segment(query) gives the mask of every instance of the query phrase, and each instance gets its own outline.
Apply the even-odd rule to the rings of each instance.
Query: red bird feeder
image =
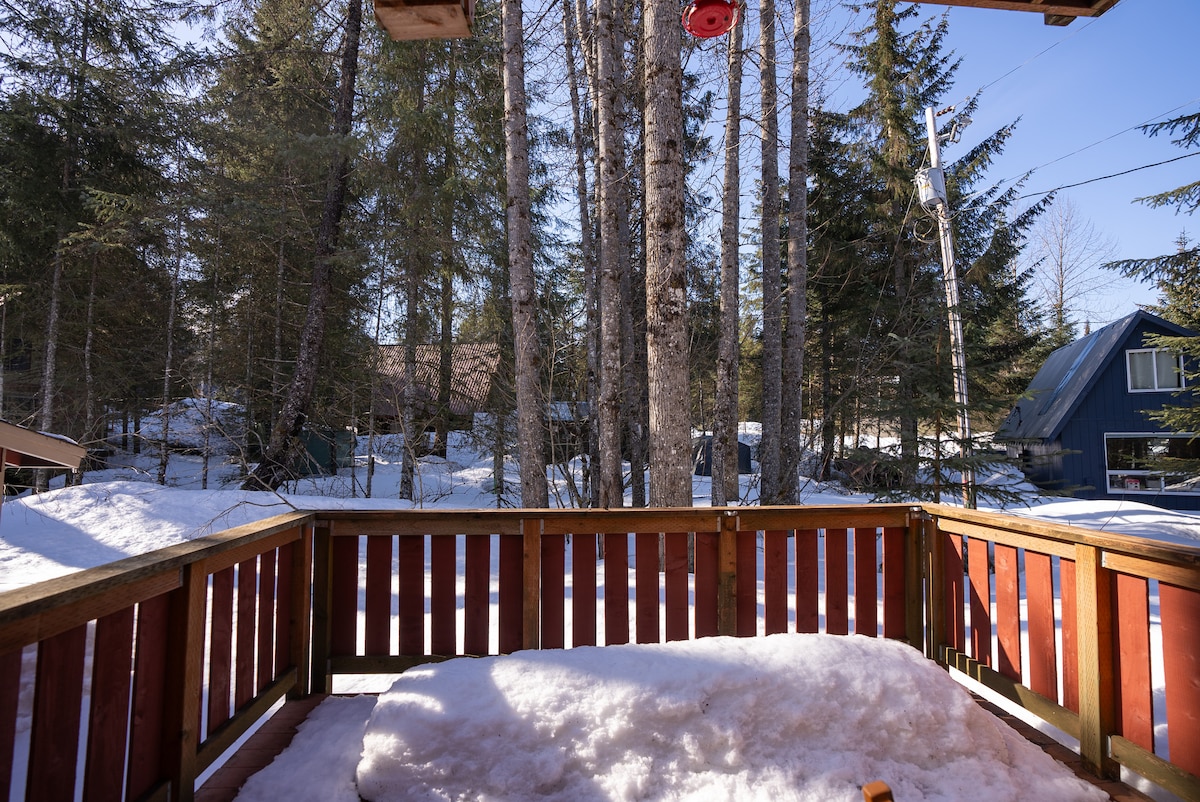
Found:
[[[732,30],[739,20],[740,8],[738,0],[694,0],[683,9],[682,24],[686,31],[699,38],[710,38],[723,35]]]

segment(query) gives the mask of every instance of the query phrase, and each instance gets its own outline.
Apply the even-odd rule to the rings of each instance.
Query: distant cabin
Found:
[[[1148,414],[1166,407],[1195,404],[1193,395],[1178,393],[1187,386],[1183,370],[1195,371],[1196,365],[1178,353],[1147,346],[1146,335],[1199,336],[1195,332],[1140,310],[1053,352],[999,428],[994,441],[1006,445],[1009,456],[1019,461],[1029,479],[1039,487],[1085,499],[1127,499],[1178,510],[1200,510],[1200,474],[1162,472],[1160,458],[1200,459],[1200,441],[1191,432],[1164,431]]]
[[[441,349],[438,344],[420,344],[416,346],[412,382],[413,412],[422,429],[440,415],[447,415],[450,429],[470,429],[474,413],[486,408],[500,361],[500,349],[497,343],[454,343],[450,352],[448,380],[448,398],[441,399],[442,368]],[[401,432],[407,380],[404,345],[378,345],[377,350],[377,379],[372,402],[372,412],[381,431]]]

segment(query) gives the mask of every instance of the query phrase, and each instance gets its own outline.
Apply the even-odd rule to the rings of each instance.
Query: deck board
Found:
[[[298,726],[305,721],[308,715],[326,698],[327,694],[314,694],[303,699],[289,700],[256,731],[240,749],[195,792],[195,802],[232,802],[242,786],[251,776],[267,766],[289,746],[297,731]]]

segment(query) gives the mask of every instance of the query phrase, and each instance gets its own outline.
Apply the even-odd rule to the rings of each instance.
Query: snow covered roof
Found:
[[[0,449],[5,467],[44,468],[64,468],[77,469],[86,454],[86,449],[69,439],[61,436],[39,432],[4,421],[0,420]]]

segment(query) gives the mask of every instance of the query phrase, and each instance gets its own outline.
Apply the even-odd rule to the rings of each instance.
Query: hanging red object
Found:
[[[693,0],[685,8],[682,15],[682,24],[686,31],[699,38],[710,38],[723,35],[732,30],[739,20],[740,8],[738,0]]]

